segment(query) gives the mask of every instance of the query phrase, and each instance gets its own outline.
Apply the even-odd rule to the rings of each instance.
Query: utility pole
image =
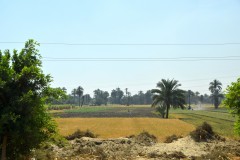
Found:
[[[188,102],[189,104],[188,109],[191,109],[191,105],[190,107],[191,103],[190,100],[191,94],[191,90],[188,90]]]
[[[126,101],[127,99],[126,105],[129,106],[129,99],[128,92],[128,88],[124,89],[126,90]]]

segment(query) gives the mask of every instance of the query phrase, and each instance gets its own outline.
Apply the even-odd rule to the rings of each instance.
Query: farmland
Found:
[[[219,134],[224,136],[233,138],[237,138],[235,134],[234,133],[234,124],[235,118],[231,115],[225,110],[215,111],[217,110],[199,110],[195,111],[179,110],[173,110],[171,116],[171,118],[176,118],[191,124],[198,126],[204,122],[206,122],[210,124],[213,128],[215,132],[219,133]]]
[[[194,126],[192,125],[177,119],[172,119],[164,120],[157,118],[57,118],[56,120],[59,125],[60,133],[65,136],[72,133],[78,129],[85,130],[89,129],[100,137],[103,138],[113,138],[124,137],[129,136],[133,134],[136,135],[143,131],[148,131],[148,132],[157,136],[158,140],[162,141],[168,136],[175,134],[184,136],[194,129]]]
[[[113,117],[137,117],[160,117],[156,114],[154,114],[155,109],[154,108],[150,108],[150,106],[142,105],[144,106],[132,106],[128,107],[124,106],[107,106],[109,107],[103,106],[85,107],[77,108],[79,109],[64,110],[60,112],[53,113],[53,115],[59,117],[64,118],[79,117],[83,117],[87,118],[92,117],[96,118],[96,117],[100,118]]]
[[[233,127],[235,119],[233,116],[228,113],[226,109],[222,108],[218,109],[220,110],[211,109],[209,105],[205,110],[190,110],[170,109],[170,119],[161,119],[159,115],[155,113],[155,109],[145,105],[146,106],[132,106],[128,107],[124,106],[97,106],[85,107],[69,110],[62,110],[61,112],[53,113],[59,126],[60,133],[65,136],[72,133],[78,129],[82,130],[86,130],[88,129],[99,135],[99,137],[106,138],[110,138],[123,137],[128,136],[132,134],[137,134],[144,130],[149,132],[157,136],[160,142],[165,138],[173,134],[182,135],[186,135],[196,127],[206,121],[207,122],[212,125],[213,129],[219,134],[223,136],[233,138],[237,138],[234,134]]]

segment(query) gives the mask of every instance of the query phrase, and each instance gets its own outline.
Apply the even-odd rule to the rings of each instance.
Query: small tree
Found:
[[[2,142],[1,149],[2,153],[1,160],[12,159],[18,159],[20,155],[26,155],[30,153],[31,149],[38,147],[40,143],[48,138],[55,133],[55,124],[46,110],[45,103],[49,98],[59,98],[59,89],[56,90],[49,87],[52,80],[50,75],[44,75],[41,67],[41,57],[36,48],[39,44],[33,40],[30,40],[25,43],[25,47],[19,52],[15,49],[11,57],[9,50],[5,50],[2,54],[0,50],[0,141]]]
[[[232,84],[231,85],[227,87],[226,92],[224,103],[228,108],[229,106],[230,111],[232,114],[237,116],[237,121],[235,123],[235,129],[236,133],[240,135],[240,78],[236,81],[238,82],[232,82]]]

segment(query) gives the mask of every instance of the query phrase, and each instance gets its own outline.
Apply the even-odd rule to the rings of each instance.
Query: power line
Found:
[[[51,59],[84,59],[82,60],[87,59],[141,59],[139,60],[144,59],[161,59],[165,60],[172,59],[194,59],[198,58],[205,59],[209,59],[224,58],[240,58],[240,56],[223,56],[207,57],[177,57],[161,58],[157,58],[159,57],[154,58],[150,58],[144,57],[146,58],[142,57],[144,58],[132,58],[134,57],[127,58],[121,57],[123,58],[117,57],[119,58],[87,58],[71,57],[73,58],[67,57],[44,57],[46,56],[42,57],[42,58]]]
[[[40,42],[41,45],[59,45],[76,46],[217,46],[234,45],[240,45],[240,43],[238,42],[234,42],[216,43],[73,43],[55,42]],[[26,42],[14,41],[2,41],[0,44],[23,44]]]
[[[155,62],[160,61],[164,62],[162,61],[168,62],[172,61],[172,62],[176,61],[180,62],[183,61],[181,62],[194,61],[236,61],[240,60],[240,59],[210,59],[212,60],[208,59],[199,59],[197,60],[44,60],[42,61],[58,62],[65,62],[63,61],[67,62],[71,61],[72,62],[77,62],[81,61],[88,62],[92,61],[99,62],[134,62],[132,61],[139,62]]]
[[[157,57],[153,58],[133,58],[113,58],[84,58],[74,57],[76,58],[70,57],[72,58],[66,57],[60,57],[62,58],[54,57],[43,57],[43,61],[80,61],[117,61],[233,61],[240,60],[240,56],[221,56],[223,57],[217,56],[219,57],[180,57],[162,58]]]
[[[152,82],[136,83],[121,83],[121,82],[117,84],[115,83],[110,83],[109,85],[109,83],[97,85],[90,85],[91,88],[95,88],[100,87],[104,88],[109,87],[113,87],[126,86],[130,87],[128,86],[135,86],[133,87],[140,86],[154,85],[154,86],[159,82]],[[221,79],[236,78],[240,76],[218,76],[220,77],[209,78],[201,79],[197,79],[183,80],[179,80],[179,83],[182,83],[181,87],[190,87],[188,88],[195,87],[202,87],[202,83],[196,84],[192,86],[187,86],[183,85],[182,82],[194,82],[205,81],[209,81],[209,82],[213,80],[214,79]],[[73,87],[73,85],[70,86]]]

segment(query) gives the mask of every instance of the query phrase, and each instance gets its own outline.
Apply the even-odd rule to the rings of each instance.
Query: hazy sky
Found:
[[[26,0],[0,0],[0,42],[24,42],[29,39],[32,38],[41,43],[77,43],[92,44],[96,43],[107,44],[194,44],[240,43],[240,0],[134,0],[70,0],[66,1],[60,0],[42,0],[38,1]],[[240,44],[222,45],[157,45],[153,46],[149,45],[108,45],[100,46],[89,45],[85,46],[81,45],[56,45],[42,44],[39,48],[42,57],[69,58],[111,58],[166,58],[189,57],[215,57],[238,56],[227,60],[212,60],[190,61],[143,61],[50,61],[43,59],[43,66],[44,72],[52,75],[54,79],[53,87],[66,87],[69,93],[74,88],[80,85],[85,89],[85,93],[92,94],[93,90],[98,88],[103,90],[110,91],[117,87],[124,89],[129,87],[129,91],[133,94],[140,90],[144,91],[155,88],[157,82],[164,78],[177,79],[182,85],[182,89],[197,91],[203,94],[209,93],[208,88],[209,82],[216,78],[222,82],[224,88],[233,81],[240,77]],[[8,44],[4,43],[0,43],[0,49],[19,49],[23,47],[23,44],[15,43]]]

